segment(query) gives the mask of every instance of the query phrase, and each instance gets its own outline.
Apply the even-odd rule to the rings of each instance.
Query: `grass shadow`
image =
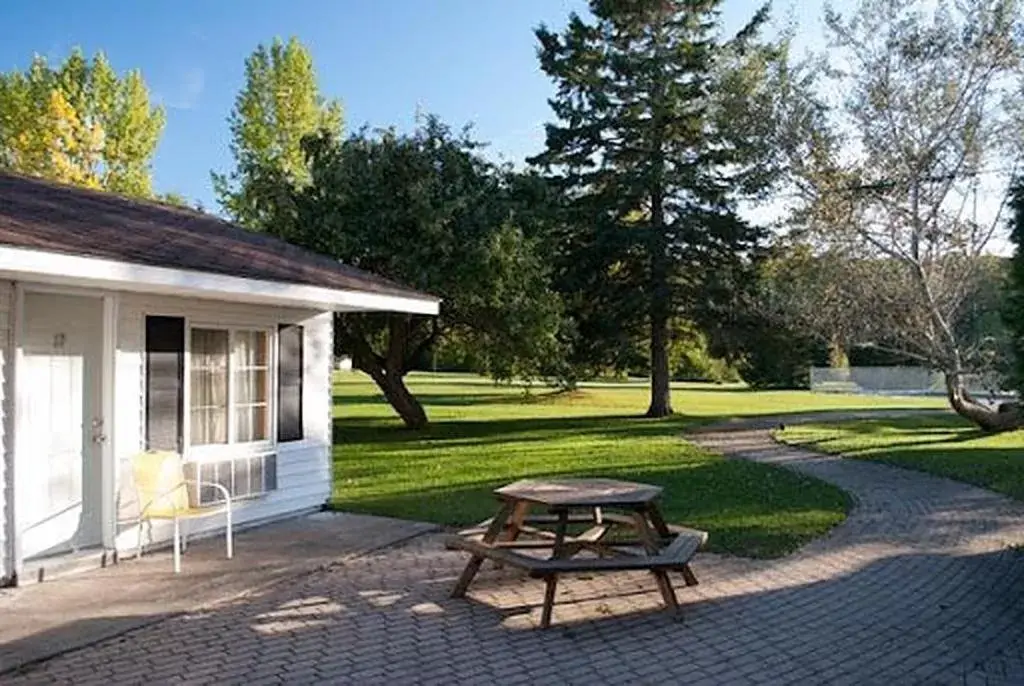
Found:
[[[1024,501],[1024,435],[1017,433],[991,434],[980,430],[961,418],[953,416],[939,417],[894,418],[883,420],[866,420],[807,426],[781,432],[778,437],[789,444],[841,455],[847,458],[874,461],[973,484]]]
[[[586,472],[589,477],[622,479],[657,485],[663,488],[662,509],[667,521],[711,531],[707,550],[715,552],[762,558],[773,558],[788,554],[843,520],[851,502],[843,492],[834,487],[814,488],[821,484],[810,478],[757,463],[742,461],[710,460],[699,464],[595,467]],[[497,502],[492,491],[510,482],[509,477],[476,479],[455,484],[433,485],[411,483],[387,493],[349,498],[340,493],[331,500],[331,507],[341,510],[438,523],[450,527],[469,526],[494,515]],[[554,466],[547,470],[530,471],[529,478],[563,478],[577,475],[574,470]],[[757,497],[749,497],[751,484],[759,484]]]

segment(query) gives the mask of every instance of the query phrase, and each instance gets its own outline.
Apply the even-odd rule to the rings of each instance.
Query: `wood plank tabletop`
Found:
[[[504,499],[531,502],[555,508],[562,507],[630,507],[641,506],[654,500],[662,494],[662,488],[654,485],[600,478],[568,478],[564,479],[528,479],[517,481],[495,490],[495,494]]]

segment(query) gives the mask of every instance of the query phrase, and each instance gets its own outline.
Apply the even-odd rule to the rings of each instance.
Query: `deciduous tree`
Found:
[[[818,292],[840,306],[804,306],[830,329],[840,325],[851,342],[881,344],[944,373],[951,407],[986,430],[998,430],[1018,425],[1018,413],[1000,412],[969,394],[964,377],[986,366],[986,342],[973,336],[979,327],[969,325],[973,302],[987,278],[985,252],[1004,221],[1003,211],[1011,172],[1024,153],[1020,114],[1024,109],[1024,82],[1021,78],[1022,5],[1016,0],[968,0],[934,3],[905,0],[862,0],[850,17],[826,11],[835,89],[846,97],[830,110],[818,135],[807,136],[812,148],[794,162],[801,180],[797,187],[803,200],[796,218],[806,230],[803,238],[821,257],[842,268],[823,275],[829,287]]]
[[[297,38],[292,37],[286,44],[276,37],[268,48],[261,43],[245,61],[245,83],[238,95],[228,120],[231,134],[230,147],[236,166],[229,174],[212,173],[214,190],[221,207],[234,220],[257,231],[265,226],[266,218],[259,211],[258,175],[272,172],[298,186],[309,182],[309,174],[301,144],[303,137],[323,129],[340,136],[343,120],[341,103],[336,100],[327,100],[321,95],[311,53]]]
[[[0,74],[0,165],[11,170],[64,182],[142,197],[152,196],[151,162],[164,126],[164,109],[151,106],[148,90],[139,72],[133,70],[119,77],[101,52],[88,61],[77,48],[57,69],[51,68],[43,57],[36,56],[27,70]]]
[[[428,423],[424,409],[403,383],[406,373],[443,337],[453,335],[463,345],[471,346],[484,369],[499,379],[539,376],[560,354],[556,334],[560,321],[560,301],[549,288],[546,263],[532,235],[530,214],[521,212],[521,184],[510,170],[499,168],[486,160],[468,134],[456,135],[435,118],[429,118],[412,134],[361,131],[342,142],[326,131],[306,139],[310,178],[306,185],[268,173],[258,187],[259,211],[272,219],[267,226],[291,241],[442,298],[440,317],[385,314],[341,314],[336,317],[335,336],[338,352],[352,355],[353,365],[371,376],[408,427],[418,428]]]

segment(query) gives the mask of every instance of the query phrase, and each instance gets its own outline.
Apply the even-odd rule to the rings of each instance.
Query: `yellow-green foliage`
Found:
[[[57,68],[51,68],[43,57],[36,56],[28,70],[0,74],[0,166],[17,172],[51,179],[56,181],[143,197],[152,196],[151,162],[165,122],[163,108],[150,106],[148,90],[138,71],[130,71],[120,78],[100,52],[89,62],[78,49]]]

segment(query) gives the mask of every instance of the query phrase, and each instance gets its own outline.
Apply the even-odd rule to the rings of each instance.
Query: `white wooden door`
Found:
[[[22,337],[23,361],[17,380],[19,408],[16,500],[23,558],[55,554],[100,544],[102,536],[102,509],[103,473],[100,442],[104,439],[101,419],[102,299],[44,293],[26,293],[24,299]]]

